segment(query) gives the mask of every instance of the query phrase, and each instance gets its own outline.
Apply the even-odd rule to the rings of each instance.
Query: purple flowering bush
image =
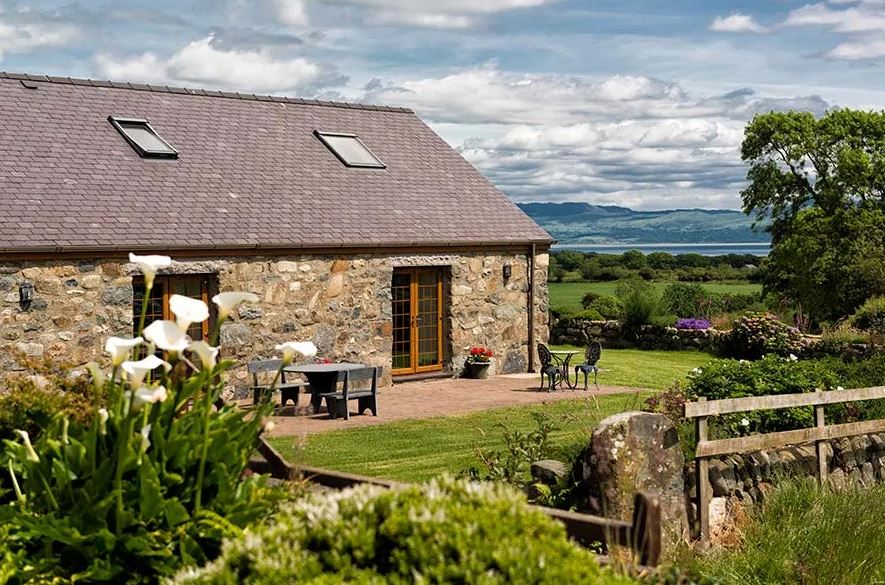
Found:
[[[701,318],[682,318],[677,320],[675,326],[677,329],[696,330],[705,330],[711,328],[711,323],[709,320]]]

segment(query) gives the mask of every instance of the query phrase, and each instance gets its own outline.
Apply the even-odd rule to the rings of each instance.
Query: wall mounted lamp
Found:
[[[28,311],[34,298],[35,287],[30,281],[24,280],[19,287],[19,304],[22,311]]]
[[[511,279],[512,271],[512,266],[509,264],[504,264],[503,267],[503,278],[507,281],[510,277]]]

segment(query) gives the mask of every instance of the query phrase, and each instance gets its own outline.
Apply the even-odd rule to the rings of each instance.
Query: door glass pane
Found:
[[[170,295],[176,294],[196,299],[202,300],[202,289],[203,279],[200,277],[193,277],[185,276],[183,277],[173,277],[170,281]],[[203,339],[203,323],[193,323],[188,329],[187,333],[194,341]]]
[[[417,328],[418,350],[418,366],[423,367],[437,365],[441,362],[438,349],[439,319],[438,311],[439,307],[438,289],[439,273],[435,271],[426,271],[418,274],[418,319]]]
[[[397,369],[406,369],[411,368],[411,351],[410,310],[411,305],[410,290],[410,273],[395,273],[393,278],[392,297],[393,331],[393,361],[392,368]]]
[[[146,315],[144,323],[145,327],[154,321],[164,319],[164,315],[163,300],[165,287],[163,281],[157,281],[152,288],[150,296],[147,301],[147,306]],[[133,335],[137,335],[142,311],[145,291],[145,286],[143,281],[133,283]]]

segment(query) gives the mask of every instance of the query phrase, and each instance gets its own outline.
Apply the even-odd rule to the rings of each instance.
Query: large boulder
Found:
[[[682,536],[687,526],[683,478],[684,459],[676,429],[669,419],[659,414],[640,412],[625,412],[604,419],[593,433],[590,445],[584,453],[584,467],[601,500],[598,505],[605,516],[631,520],[634,494],[641,491],[658,496],[661,504],[661,514],[665,544],[673,543]]]

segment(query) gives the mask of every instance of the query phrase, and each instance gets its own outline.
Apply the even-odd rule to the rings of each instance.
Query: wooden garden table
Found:
[[[311,409],[314,414],[318,413],[322,402],[322,393],[335,392],[340,373],[345,371],[365,368],[365,364],[343,362],[335,363],[313,363],[287,366],[284,371],[288,373],[296,373],[304,375],[309,383],[311,395]]]

